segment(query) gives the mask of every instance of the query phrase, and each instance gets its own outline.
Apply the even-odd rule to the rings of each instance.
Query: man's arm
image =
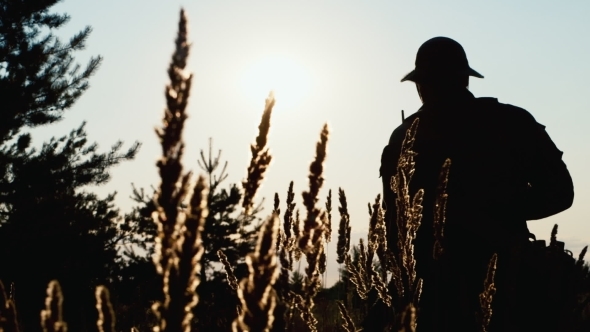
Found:
[[[532,123],[529,137],[527,139],[529,151],[525,151],[529,156],[528,166],[525,170],[529,185],[526,201],[526,220],[537,220],[551,216],[570,208],[573,202],[574,195],[573,182],[570,174],[562,158],[563,153],[558,149],[545,130],[545,126],[537,123],[531,115]]]

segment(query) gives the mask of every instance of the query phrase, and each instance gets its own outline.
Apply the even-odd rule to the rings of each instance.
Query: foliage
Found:
[[[92,293],[86,291],[88,287],[113,280],[118,272],[118,245],[124,234],[118,221],[119,212],[114,205],[115,193],[103,198],[83,190],[84,187],[104,183],[108,178],[108,170],[122,161],[132,159],[137,151],[137,144],[124,153],[119,152],[122,144],[117,144],[107,153],[98,153],[96,144],[88,144],[83,125],[66,136],[48,141],[38,152],[32,149],[18,151],[15,145],[11,147],[10,163],[4,163],[7,175],[0,180],[2,223],[0,227],[0,256],[3,262],[0,277],[7,284],[14,283],[18,291],[16,301],[23,326],[38,320],[38,307],[32,305],[43,291],[43,285],[53,279],[60,279],[64,284],[64,293],[69,299],[66,312],[72,327],[78,326],[73,316],[79,317],[91,315],[92,307],[80,305],[92,298]]]
[[[90,27],[85,28],[64,43],[54,36],[54,32],[68,23],[69,15],[49,12],[58,0],[4,1],[0,3],[0,98],[2,102],[0,128],[0,256],[2,260],[0,279],[7,285],[11,285],[21,327],[28,331],[38,330],[42,303],[39,299],[50,280],[57,279],[64,283],[63,294],[69,300],[64,304],[65,316],[73,330],[84,330],[97,314],[92,304],[94,295],[91,289],[100,283],[112,282],[117,279],[120,259],[118,254],[120,241],[126,234],[120,222],[119,211],[114,205],[115,193],[102,198],[89,191],[91,187],[106,183],[110,178],[109,171],[121,162],[134,159],[140,144],[135,142],[127,151],[122,151],[122,142],[116,142],[107,152],[100,152],[96,143],[88,142],[84,123],[63,137],[52,138],[37,149],[31,147],[31,135],[22,130],[59,121],[89,86],[88,80],[101,63],[101,56],[93,57],[84,68],[74,62],[74,53],[83,49],[91,31]]]
[[[0,144],[12,138],[24,127],[33,127],[50,123],[60,120],[65,110],[71,107],[88,87],[88,79],[95,72],[102,60],[100,56],[92,57],[84,69],[79,65],[74,63],[73,53],[83,49],[91,30],[88,26],[70,38],[69,42],[63,43],[52,32],[62,27],[68,22],[70,17],[66,14],[53,13],[48,10],[60,0],[1,0],[0,5],[0,98],[3,102],[0,126]]]

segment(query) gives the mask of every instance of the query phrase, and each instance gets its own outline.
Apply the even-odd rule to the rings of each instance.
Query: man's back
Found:
[[[418,274],[425,282],[424,314],[428,315],[435,297],[433,293],[438,292],[438,296],[454,296],[453,292],[466,290],[470,297],[468,311],[478,306],[476,293],[481,291],[487,262],[494,252],[507,252],[513,245],[527,241],[529,234],[525,220],[540,219],[567,209],[571,204],[573,197],[573,186],[568,171],[561,159],[561,153],[544,130],[527,111],[510,105],[502,104],[491,98],[474,98],[470,92],[465,90],[444,102],[426,103],[421,110],[407,119],[394,132],[382,156],[381,174],[384,186],[384,196],[390,248],[396,248],[395,195],[389,187],[389,180],[395,172],[402,142],[406,131],[416,117],[420,118],[413,150],[417,152],[415,173],[410,184],[410,194],[415,193],[419,189],[425,189],[423,219],[415,243]],[[444,239],[445,248],[454,280],[446,280],[447,293],[435,289],[434,283],[435,265],[432,255],[432,248],[434,240],[433,217],[435,193],[441,168],[446,157],[451,159]]]

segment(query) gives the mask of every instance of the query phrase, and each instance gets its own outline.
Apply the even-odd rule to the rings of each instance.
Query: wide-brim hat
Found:
[[[467,58],[466,54],[462,46],[454,40],[446,37],[435,37],[422,44],[417,53],[415,64],[415,69],[403,77],[401,82],[408,81],[412,81],[418,83],[435,80],[440,81],[448,78],[462,76],[471,76],[481,78],[485,77],[470,67]]]

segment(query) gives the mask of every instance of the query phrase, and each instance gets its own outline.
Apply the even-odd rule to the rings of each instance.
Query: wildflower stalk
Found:
[[[488,327],[491,319],[492,313],[492,307],[491,307],[494,294],[495,294],[496,290],[494,281],[497,263],[497,254],[493,254],[488,265],[488,270],[486,278],[484,282],[484,288],[483,292],[479,295],[479,299],[481,311],[481,313],[479,317],[481,322],[481,332],[485,332],[488,331]]]
[[[313,332],[317,331],[316,325],[317,321],[313,315],[312,310],[314,306],[313,299],[319,290],[321,283],[320,278],[321,270],[320,261],[324,251],[321,237],[325,236],[326,227],[323,214],[317,206],[319,192],[323,184],[323,163],[326,157],[329,132],[327,124],[321,130],[320,139],[316,145],[316,155],[310,166],[309,179],[309,191],[303,192],[303,201],[307,211],[307,216],[304,222],[303,232],[298,239],[298,245],[300,250],[304,252],[308,265],[305,270],[306,276],[304,287],[304,302],[301,306],[301,314],[309,329]]]
[[[193,75],[186,75],[183,71],[186,65],[186,60],[188,56],[189,46],[187,40],[187,22],[185,14],[181,9],[178,35],[176,41],[176,47],[168,71],[170,82],[166,87],[166,98],[167,104],[162,128],[155,129],[162,147],[162,157],[157,164],[159,170],[161,181],[159,190],[154,198],[157,206],[154,218],[158,226],[158,236],[156,240],[156,249],[155,262],[157,270],[161,275],[165,274],[165,268],[171,258],[171,248],[178,235],[175,229],[181,201],[186,196],[188,189],[189,174],[182,174],[182,167],[181,160],[184,150],[184,144],[181,137],[184,124],[186,118],[185,109]]]
[[[279,228],[279,220],[277,214],[273,214],[264,223],[259,233],[257,245],[254,251],[246,256],[246,263],[248,266],[249,275],[240,282],[238,289],[238,295],[243,309],[232,325],[233,332],[258,331],[269,331],[272,326],[274,319],[273,313],[276,306],[277,300],[273,286],[279,273],[277,261],[277,256],[275,243]]]
[[[293,225],[293,214],[296,203],[294,203],[293,181],[291,181],[289,187],[287,195],[287,201],[286,199],[287,208],[285,212],[283,222],[284,220],[284,232],[287,239],[292,238],[292,232],[291,232]]]
[[[13,299],[9,298],[6,293],[3,284],[0,280],[0,330],[7,332],[18,332],[19,330],[16,314],[15,304]],[[65,330],[58,330],[61,332],[65,332]],[[53,329],[49,331],[54,331]],[[60,305],[60,311],[61,307]],[[61,315],[61,310],[60,314]]]
[[[381,265],[384,271],[388,269],[389,263],[386,258],[387,246],[386,227],[385,222],[384,212],[381,206],[381,196],[378,194],[373,205],[368,236],[368,244],[371,252],[370,259],[372,264],[373,253],[376,253],[379,259]]]
[[[62,310],[63,300],[63,294],[59,283],[57,280],[53,280],[48,284],[47,295],[45,301],[45,308],[41,312],[41,325],[44,332],[67,332],[67,324],[63,320],[63,314]]]
[[[251,145],[251,153],[252,155],[250,164],[247,170],[247,177],[242,183],[244,190],[242,205],[245,215],[250,214],[252,209],[255,195],[261,184],[266,170],[270,164],[272,158],[267,147],[266,148],[268,134],[270,126],[270,120],[275,101],[273,92],[271,92],[265,102],[265,106],[259,127],[259,133],[254,144]]]
[[[295,209],[295,217],[293,220],[293,237],[295,241],[292,245],[292,249],[293,257],[294,261],[295,261],[299,262],[303,253],[298,244],[299,239],[302,237],[301,223],[300,212],[299,214],[299,209]]]
[[[181,227],[181,235],[176,247],[176,256],[179,257],[177,276],[177,283],[180,287],[175,288],[177,291],[175,298],[179,312],[183,312],[182,326],[185,331],[190,331],[190,323],[193,317],[192,310],[198,303],[198,295],[196,290],[200,282],[201,258],[204,252],[204,248],[202,242],[202,234],[204,230],[205,220],[208,214],[207,200],[209,193],[204,176],[199,176],[191,197],[189,209],[189,213],[185,216],[185,220]]]
[[[289,259],[289,251],[283,246],[279,254],[279,258],[281,267],[279,279],[280,290],[280,294],[281,300],[286,304],[289,300],[289,270],[290,272],[289,266],[291,263]]]
[[[588,248],[588,246],[585,246],[580,253],[578,257],[578,260],[576,261],[576,265],[578,268],[582,268],[584,264],[584,258],[587,252]]]
[[[293,181],[291,181],[289,187],[286,200],[287,208],[284,215],[284,236],[283,251],[285,251],[285,261],[287,265],[285,266],[290,272],[293,268],[292,264],[293,262],[293,257],[294,251],[297,251],[299,249],[295,245],[297,234],[293,234],[292,231],[295,225],[295,221],[293,215],[296,203],[294,201]],[[283,263],[281,261],[281,266]]]
[[[233,290],[237,290],[238,286],[238,282],[233,270],[233,269],[228,260],[226,255],[224,254],[222,250],[217,250],[217,254],[221,262],[224,266],[224,268],[226,272],[228,283]]]
[[[278,215],[280,215],[280,211],[279,204],[280,206],[280,201],[278,193],[275,193],[274,197],[274,201],[273,212],[274,213]]]
[[[115,314],[112,305],[110,301],[110,297],[109,292],[107,288],[103,286],[98,286],[95,291],[96,303],[96,307],[98,311],[98,315],[97,326],[99,332],[115,332]]]
[[[337,303],[341,316],[344,320],[344,324],[342,325],[343,329],[347,332],[356,332],[357,330],[355,326],[354,322],[350,316],[343,302],[341,301],[337,301]]]
[[[307,211],[307,215],[304,224],[303,233],[299,241],[299,247],[305,252],[311,250],[318,241],[320,237],[325,231],[325,226],[322,222],[321,212],[317,206],[319,192],[323,184],[324,180],[322,175],[323,171],[323,163],[326,157],[327,151],[327,144],[329,133],[328,127],[326,123],[321,131],[320,140],[316,146],[316,155],[310,166],[309,173],[309,191],[303,192],[302,196],[304,205]]]
[[[367,287],[366,282],[364,278],[366,276],[362,273],[365,272],[360,268],[354,265],[351,259],[350,254],[346,253],[344,263],[346,268],[349,273],[349,280],[354,284],[358,294],[361,299],[366,300],[369,290]],[[357,265],[362,266],[360,263]]]
[[[350,233],[351,235],[350,219],[347,208],[347,203],[345,193],[343,189],[339,187],[339,199],[340,205],[338,209],[340,214],[340,220],[338,232],[337,251],[337,262],[340,264],[344,263],[346,255],[350,249]]]
[[[416,330],[416,319],[417,321],[416,312],[416,307],[411,304],[408,304],[404,310],[401,315],[401,327],[398,332],[415,332]]]
[[[399,256],[395,259],[400,266],[392,268],[401,270],[404,293],[406,303],[415,302],[416,288],[417,283],[416,276],[416,262],[414,256],[414,247],[413,242],[416,236],[417,231],[421,223],[422,213],[422,203],[425,192],[421,189],[411,198],[409,191],[409,184],[415,169],[415,163],[414,158],[417,154],[412,150],[420,118],[416,118],[406,133],[402,146],[400,156],[397,167],[397,173],[391,178],[391,188],[396,194],[396,200],[398,240],[398,248]]]
[[[326,210],[326,220],[325,224],[326,228],[325,236],[326,240],[327,243],[331,242],[332,225],[332,213],[331,215],[332,207],[332,192],[330,188],[325,204]]]
[[[177,331],[190,331],[192,312],[198,301],[196,291],[199,281],[200,260],[203,252],[201,237],[205,219],[208,213],[207,206],[208,189],[204,177],[200,176],[192,192],[188,209],[182,207],[181,203],[189,197],[189,184],[191,173],[183,173],[182,158],[184,147],[182,132],[186,115],[186,109],[193,75],[184,73],[190,45],[187,40],[187,20],[183,9],[181,10],[175,51],[168,71],[170,82],[166,87],[166,96],[167,106],[162,127],[155,130],[161,142],[163,155],[157,164],[162,182],[154,198],[157,209],[152,216],[158,227],[158,233],[154,263],[163,280],[163,301],[155,303],[153,308],[157,321],[154,332]]]
[[[451,160],[447,158],[442,167],[439,177],[434,209],[434,218],[433,222],[434,232],[434,238],[435,240],[433,250],[433,259],[439,259],[443,252],[444,224],[445,226],[446,206],[448,197],[447,190],[449,174],[451,164]]]

